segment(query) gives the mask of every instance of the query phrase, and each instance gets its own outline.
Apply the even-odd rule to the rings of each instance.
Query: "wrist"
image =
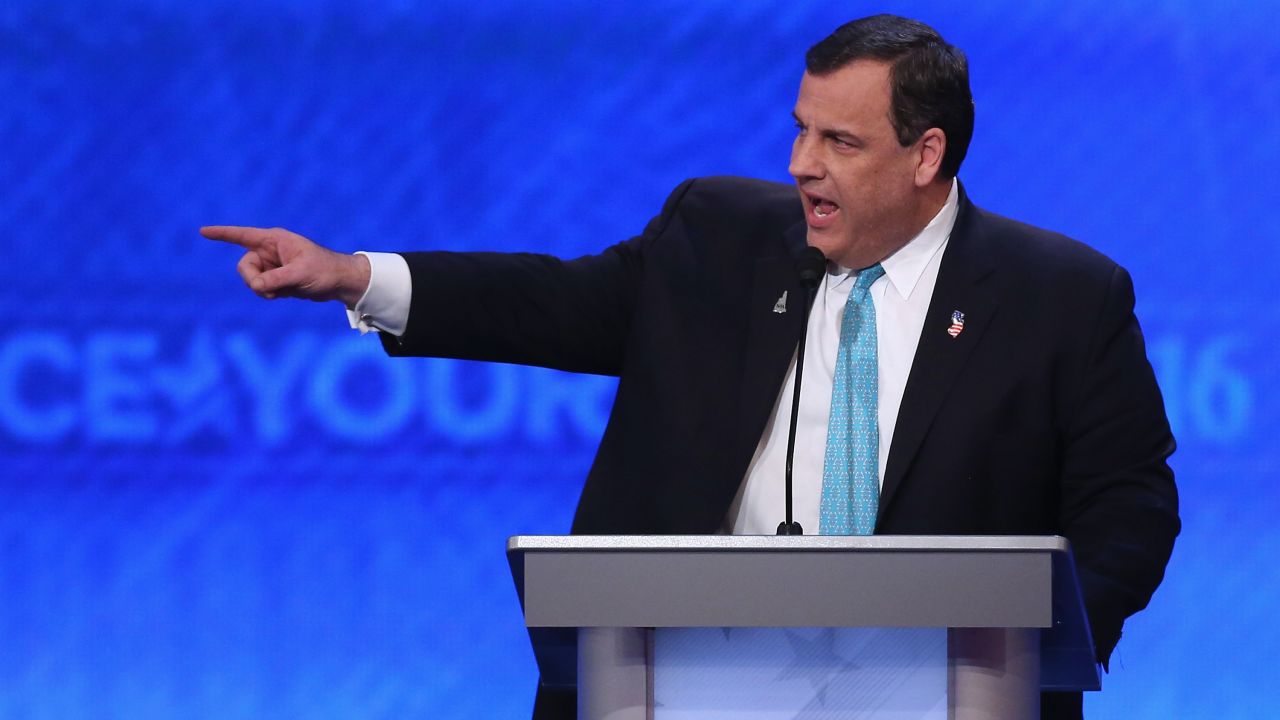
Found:
[[[354,310],[356,306],[364,296],[369,286],[371,275],[371,267],[368,258],[361,254],[342,256],[345,269],[337,298],[344,303],[348,309]]]

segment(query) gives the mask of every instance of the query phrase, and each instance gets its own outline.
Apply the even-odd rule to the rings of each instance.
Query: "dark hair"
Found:
[[[918,21],[892,15],[882,14],[855,20],[844,25],[810,48],[806,56],[806,67],[809,73],[820,76],[834,72],[857,60],[869,59],[889,62],[892,103],[891,121],[901,144],[907,146],[917,141],[928,128],[937,127],[946,135],[946,148],[939,171],[947,179],[956,175],[968,149],[974,127],[974,106],[969,85],[967,59],[961,50],[949,44],[932,28]]]

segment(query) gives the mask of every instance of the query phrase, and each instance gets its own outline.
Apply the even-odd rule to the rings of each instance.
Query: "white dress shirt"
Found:
[[[944,252],[958,212],[958,187],[954,180],[946,203],[925,228],[907,244],[881,263],[886,273],[869,288],[876,312],[878,363],[879,478],[882,482],[900,404]],[[807,329],[805,369],[793,462],[794,518],[810,534],[817,534],[827,430],[842,311],[853,284],[853,272],[831,264],[816,293]],[[795,362],[793,357],[771,415],[741,487],[726,518],[726,530],[735,534],[774,534],[778,523],[784,519],[784,465],[794,383]],[[400,336],[406,330],[412,292],[411,276],[406,261],[399,254],[362,252],[370,261],[370,285],[355,307],[347,310],[350,326],[365,334],[374,329]]]
[[[880,263],[886,273],[869,287],[876,314],[878,369],[879,480],[882,484],[897,416],[943,255],[958,212],[958,188],[954,180],[946,203],[922,231],[898,251]],[[819,285],[807,327],[805,364],[793,460],[793,518],[808,534],[817,534],[829,417],[842,314],[857,273],[829,264],[827,273]],[[793,356],[772,413],[740,489],[725,520],[726,530],[733,534],[776,534],[777,525],[785,519],[785,459],[795,377],[795,360]]]

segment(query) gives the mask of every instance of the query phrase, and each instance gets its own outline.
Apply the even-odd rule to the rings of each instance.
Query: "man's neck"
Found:
[[[919,234],[938,214],[946,204],[955,181],[954,177],[935,181],[923,190],[917,213],[914,214],[913,229],[902,244],[904,245]]]
[[[903,229],[896,242],[891,244],[889,250],[882,257],[870,259],[862,258],[858,260],[866,260],[858,264],[849,265],[839,263],[843,266],[858,268],[868,266],[884,260],[892,256],[915,239],[939,214],[946,204],[956,180],[952,178],[935,181],[922,191],[915,208],[910,214],[910,220],[902,225]]]

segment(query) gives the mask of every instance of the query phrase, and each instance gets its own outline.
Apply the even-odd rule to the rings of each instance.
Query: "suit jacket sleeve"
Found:
[[[641,235],[608,248],[600,254],[565,260],[544,254],[476,252],[402,252],[411,272],[413,292],[406,331],[400,338],[384,334],[381,339],[388,354],[399,356],[427,356],[504,362],[549,367],[567,371],[609,375],[620,375],[645,261],[645,250],[661,235],[692,181],[685,181],[669,196],[660,215],[652,220]]]
[[[1133,312],[1134,300],[1131,278],[1121,267],[1114,267],[1085,358],[1081,386],[1064,432],[1060,528],[1072,543],[1099,659],[1105,665],[1120,635],[1123,619],[1144,608],[1161,579],[1180,527],[1173,475],[1166,461],[1175,448],[1161,398],[1145,349],[1142,335]]]

